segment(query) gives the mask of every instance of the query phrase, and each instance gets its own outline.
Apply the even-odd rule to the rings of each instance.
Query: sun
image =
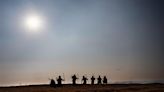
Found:
[[[41,17],[37,15],[29,15],[25,17],[25,25],[27,29],[33,32],[35,32],[41,30],[41,29],[43,26],[43,21]]]

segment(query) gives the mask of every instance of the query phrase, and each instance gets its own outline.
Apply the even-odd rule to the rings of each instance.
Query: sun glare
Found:
[[[29,15],[31,16],[27,16],[25,19],[25,25],[27,29],[33,32],[41,30],[42,26],[43,27],[42,23],[43,25],[42,21],[43,22],[41,17],[36,15]]]

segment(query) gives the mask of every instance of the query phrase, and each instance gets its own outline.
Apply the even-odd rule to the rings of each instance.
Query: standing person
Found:
[[[76,85],[76,80],[78,79],[75,74],[72,76],[72,81],[73,85]]]
[[[84,75],[82,79],[83,83],[83,84],[87,84],[87,80],[88,80]]]
[[[107,84],[107,79],[105,75],[103,79],[103,84]]]
[[[62,84],[63,79],[62,79],[60,75],[57,79],[58,84],[56,85],[61,86]]]
[[[99,74],[99,77],[97,79],[97,84],[102,84],[101,80],[102,80]]]
[[[91,78],[91,83],[93,86],[95,78],[93,75]]]

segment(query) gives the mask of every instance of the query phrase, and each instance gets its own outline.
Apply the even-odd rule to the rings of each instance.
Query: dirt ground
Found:
[[[25,86],[9,87],[0,87],[0,92],[164,92],[164,84],[110,84],[106,85],[78,85],[74,86],[70,85],[64,85],[61,87],[59,87],[53,88],[48,85],[39,85]]]

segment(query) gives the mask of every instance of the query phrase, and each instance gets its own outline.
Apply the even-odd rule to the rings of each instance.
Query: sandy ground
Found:
[[[0,87],[0,92],[164,92],[164,84],[110,84],[106,85],[79,85],[75,86],[69,85],[64,85],[61,87],[54,88],[50,87],[47,85],[39,85],[27,86],[11,87]]]

